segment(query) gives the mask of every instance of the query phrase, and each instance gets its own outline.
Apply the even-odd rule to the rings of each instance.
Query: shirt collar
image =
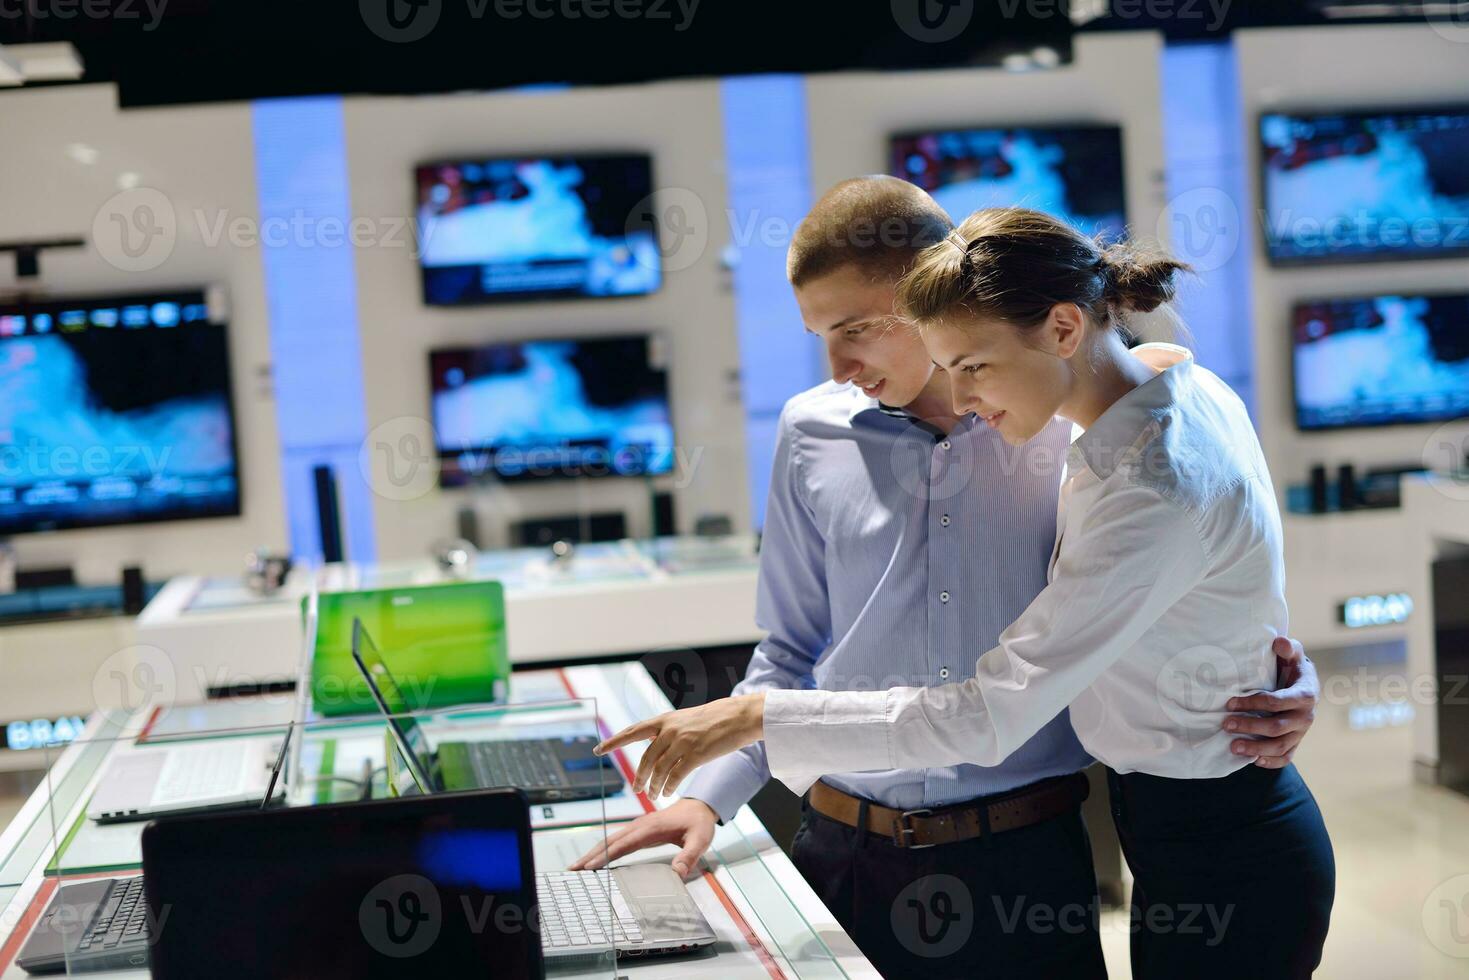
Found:
[[[882,404],[877,398],[866,395],[858,386],[852,385],[850,388],[852,399],[849,415],[849,422],[865,412],[874,411],[893,418],[912,422],[916,418],[902,408]]]
[[[1159,371],[1158,375],[1129,392],[1107,409],[1092,426],[1080,434],[1072,444],[1068,456],[1068,468],[1074,472],[1085,464],[1101,479],[1108,478],[1127,454],[1134,448],[1152,423],[1164,415],[1192,382],[1193,356],[1187,349],[1172,344],[1150,343],[1133,348],[1132,355]]]

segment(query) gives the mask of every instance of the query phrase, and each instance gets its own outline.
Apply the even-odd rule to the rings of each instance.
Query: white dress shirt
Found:
[[[1000,762],[1067,706],[1077,735],[1090,754],[1120,772],[1137,771],[1180,779],[1226,776],[1250,762],[1229,749],[1233,736],[1221,729],[1228,698],[1274,688],[1276,662],[1269,645],[1287,628],[1281,527],[1274,491],[1252,423],[1238,396],[1181,348],[1153,343],[1133,352],[1161,372],[1120,399],[1070,445],[1059,507],[1057,538],[1046,587],[978,662],[973,678],[949,685],[866,691],[768,691],[764,711],[764,741],[771,773],[800,794],[826,773]]]

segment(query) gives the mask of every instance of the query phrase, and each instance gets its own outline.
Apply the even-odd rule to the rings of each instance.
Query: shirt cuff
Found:
[[[764,705],[764,741],[770,774],[801,795],[824,774],[885,770],[893,768],[887,691],[854,692],[771,690],[766,693]]]
[[[681,797],[699,800],[714,810],[722,823],[732,820],[740,807],[747,803],[764,785],[770,778],[759,758],[760,754],[758,745],[710,762],[696,770],[687,781]]]

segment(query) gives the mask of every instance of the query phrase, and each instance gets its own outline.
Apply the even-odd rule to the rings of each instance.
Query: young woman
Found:
[[[899,288],[899,306],[917,326],[936,367],[949,373],[957,411],[977,414],[1011,445],[1026,442],[1059,415],[1084,430],[1069,450],[1049,585],[978,662],[975,680],[946,686],[854,692],[772,690],[660,716],[619,733],[601,749],[652,738],[639,768],[638,785],[670,791],[698,764],[763,738],[772,774],[802,793],[822,774],[963,763],[996,764],[1066,706],[1081,743],[1110,769],[1113,814],[1134,878],[1133,976],[1307,978],[1319,963],[1334,892],[1334,860],[1320,811],[1294,766],[1267,770],[1232,752],[1221,724],[1229,698],[1273,686],[1272,639],[1286,628],[1281,531],[1274,490],[1250,420],[1238,397],[1180,348],[1153,344],[1129,351],[1121,328],[1128,313],[1150,311],[1171,300],[1181,263],[1119,245],[1104,249],[1053,217],[1023,209],[987,209],[970,216],[949,239],[925,251]],[[966,601],[934,581],[940,606]]]

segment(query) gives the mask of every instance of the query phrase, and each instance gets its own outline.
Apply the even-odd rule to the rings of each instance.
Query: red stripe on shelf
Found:
[[[163,707],[160,705],[153,708],[146,723],[136,740],[139,742],[145,742],[148,738],[154,726],[162,714]]]
[[[58,886],[57,880],[53,878],[44,880],[31,903],[0,951],[0,971],[8,970],[24,941],[28,936]]]
[[[773,980],[786,980],[785,975],[758,935],[754,932],[741,912],[734,904],[716,877],[707,869],[701,872],[705,881],[724,907],[740,931],[747,944],[757,956]],[[633,785],[635,775],[621,749],[617,749],[611,754],[629,786]],[[564,687],[573,699],[580,699],[563,668],[557,668],[556,672]],[[646,813],[654,812],[656,808],[644,792],[638,792],[637,796]],[[597,723],[602,737],[606,738],[613,734],[598,714]]]

